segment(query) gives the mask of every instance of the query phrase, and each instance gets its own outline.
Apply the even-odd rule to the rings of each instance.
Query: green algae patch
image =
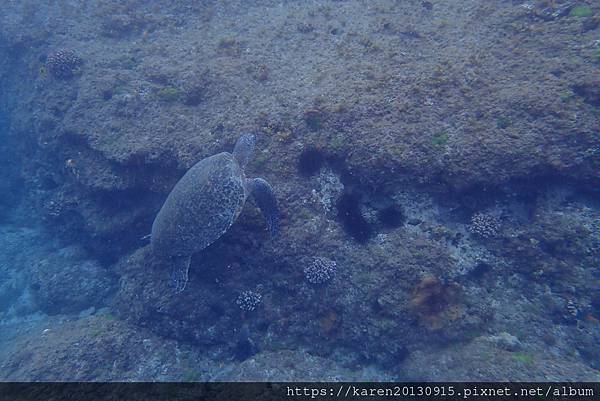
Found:
[[[575,17],[581,18],[585,18],[590,16],[594,14],[591,8],[587,6],[579,5],[581,6],[576,6],[572,8],[570,12],[570,16]]]
[[[570,91],[565,91],[560,94],[560,98],[561,102],[567,102],[572,101],[575,95],[573,92],[573,91],[568,90]]]
[[[443,146],[448,142],[449,138],[448,134],[445,132],[441,132],[433,137],[432,140],[432,144],[437,147],[439,147]]]
[[[500,117],[496,119],[496,124],[497,128],[501,129],[505,129],[512,125],[512,121],[510,118],[503,116]]]
[[[160,89],[157,94],[158,98],[163,101],[168,102],[174,102],[178,101],[181,95],[181,93],[179,89],[175,87],[167,87]]]
[[[329,146],[333,151],[339,151],[343,149],[345,145],[345,143],[344,139],[340,136],[336,136],[330,141]]]
[[[523,353],[518,353],[512,356],[517,361],[522,363],[523,364],[528,365],[532,365],[534,361],[534,360],[533,356]]]

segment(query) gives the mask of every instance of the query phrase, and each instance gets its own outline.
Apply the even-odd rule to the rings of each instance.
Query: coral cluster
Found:
[[[335,261],[322,257],[316,257],[312,262],[304,268],[304,273],[306,278],[310,283],[315,284],[321,284],[327,282],[332,279],[335,274],[337,267],[337,265]]]
[[[262,300],[262,295],[258,292],[250,290],[245,290],[237,297],[236,303],[242,310],[247,311],[254,311],[260,304]]]
[[[483,213],[477,213],[472,216],[470,224],[468,228],[470,232],[474,234],[483,238],[489,238],[497,236],[500,230],[500,220],[496,217],[489,214]]]
[[[77,68],[83,61],[74,51],[67,49],[62,49],[48,55],[46,62],[46,69],[50,75],[56,78],[63,79],[67,79],[73,76]]]

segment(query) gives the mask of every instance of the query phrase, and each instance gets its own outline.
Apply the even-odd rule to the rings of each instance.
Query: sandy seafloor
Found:
[[[0,13],[0,318],[0,380],[168,381],[311,380],[600,380],[600,4],[595,1],[540,0],[206,1],[60,1],[4,0]],[[145,237],[170,189],[194,162],[223,151],[230,151],[242,131],[257,134],[256,152],[246,171],[247,177],[263,177],[273,185],[281,213],[281,235],[270,239],[255,203],[250,199],[236,222],[221,238],[192,258],[188,288],[176,297],[169,292],[168,269],[154,259]]]

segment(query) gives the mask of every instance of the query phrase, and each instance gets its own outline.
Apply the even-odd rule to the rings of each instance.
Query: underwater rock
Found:
[[[598,242],[588,240],[597,228],[597,217],[574,228],[574,216],[597,208],[595,201],[584,204],[564,218],[539,218],[546,208],[534,199],[540,191],[539,176],[580,183],[595,192],[600,175],[596,84],[598,67],[594,16],[551,16],[562,5],[594,2],[544,1],[465,2],[459,8],[447,1],[383,2],[365,12],[364,2],[352,0],[305,7],[289,2],[265,2],[249,8],[210,2],[164,2],[148,11],[138,3],[90,2],[86,8],[41,7],[27,0],[5,3],[0,18],[0,64],[2,109],[10,114],[10,153],[22,161],[23,189],[30,206],[49,200],[47,227],[63,239],[93,248],[100,257],[118,259],[121,288],[115,307],[119,315],[166,337],[178,338],[210,352],[226,343],[229,350],[241,321],[248,324],[259,350],[282,345],[293,350],[305,346],[319,355],[344,354],[347,361],[373,361],[392,368],[398,359],[409,365],[414,351],[432,354],[422,370],[436,366],[434,344],[448,347],[448,338],[461,344],[479,333],[515,332],[528,350],[533,324],[546,324],[565,348],[578,349],[575,335],[563,335],[564,307],[557,315],[535,299],[539,283],[583,302],[596,290],[591,287],[597,274]],[[252,210],[192,262],[190,289],[170,300],[164,267],[154,262],[147,248],[129,254],[148,231],[155,212],[184,169],[202,157],[223,151],[234,139],[230,133],[260,129],[263,116],[285,128],[285,135],[265,130],[262,162],[250,165],[271,178],[290,220],[285,237],[273,243],[260,240],[259,214]],[[66,85],[41,78],[35,68],[50,41],[61,41],[85,52],[87,62],[83,78]],[[419,278],[429,275],[444,283],[455,280],[465,294],[442,317],[423,319],[410,307]],[[528,197],[521,219],[502,213],[502,240],[478,241],[465,224],[473,211],[488,210],[496,201],[505,212],[507,199],[493,199],[496,186],[505,184],[511,198]],[[306,143],[321,146],[343,161],[345,171],[337,175],[322,167],[318,178],[298,177],[298,156]],[[396,197],[410,224],[400,229],[402,217],[384,210],[390,203],[374,202],[371,193],[398,193],[412,184],[424,198],[438,194],[429,211]],[[303,258],[323,254],[345,268],[335,272],[340,284],[321,288],[306,281]],[[513,293],[530,300],[531,312],[513,320],[504,317],[510,306],[495,307],[499,320],[494,322],[478,305],[496,305],[516,281],[524,285]],[[471,188],[480,188],[487,205],[470,205],[458,219],[442,214]],[[504,360],[482,359],[467,366],[474,371],[483,365],[482,379],[501,378],[507,369],[520,369],[531,357],[523,355],[506,369],[488,366]],[[262,304],[250,314],[234,303],[240,291],[261,286]],[[463,273],[475,265],[479,255],[490,268],[476,280]],[[464,367],[449,364],[430,376],[444,381]],[[599,341],[591,335],[582,360],[589,364],[598,359],[591,346]],[[525,10],[526,5],[541,12],[553,3],[549,22]],[[339,224],[321,213],[321,207],[334,211],[340,206]],[[536,181],[525,189],[512,184],[520,179]],[[421,300],[443,307],[423,290]],[[357,198],[340,202],[342,194],[355,194]],[[385,34],[376,28],[393,20]],[[417,46],[409,45],[417,33],[422,36]],[[13,286],[3,287],[7,296],[15,294]],[[239,354],[245,357],[251,347],[245,344]],[[68,11],[68,34],[62,24]],[[200,72],[211,71],[208,83]],[[572,378],[566,368],[562,380]]]
[[[401,367],[401,376],[410,381],[439,381],[443,380],[462,381],[557,381],[561,378],[567,377],[574,381],[600,381],[600,371],[595,370],[574,359],[554,356],[546,349],[532,349],[520,352],[513,352],[502,350],[483,338],[478,338],[470,342],[442,349],[419,351],[412,353]]]
[[[173,296],[171,286],[165,275],[164,264],[154,258],[151,249],[147,246],[122,259],[116,268],[121,276],[120,288],[112,305],[113,309],[118,316],[138,326],[146,327],[159,335],[206,346],[218,346],[233,340],[222,334],[232,332],[239,322],[240,308],[236,305],[232,287],[220,285],[210,273],[205,280],[190,281],[188,290],[181,293],[177,296]],[[214,264],[214,255],[204,251],[203,262],[205,269]],[[254,313],[261,313],[260,309]],[[205,271],[199,273],[209,273]]]
[[[582,31],[584,32],[596,29],[600,26],[600,15],[596,15],[585,19],[582,24]]]
[[[567,332],[573,337],[576,348],[586,361],[595,369],[600,370],[600,350],[598,346],[600,339],[600,322],[596,319],[590,319],[588,318],[581,322],[568,328]]]
[[[201,355],[203,353],[188,345],[158,337],[144,329],[132,326],[116,319],[110,314],[92,316],[77,320],[53,319],[41,321],[10,343],[9,347],[0,350],[0,380],[5,381],[176,381],[207,380],[219,371],[218,364]]]
[[[39,261],[34,267],[34,278],[31,287],[36,305],[43,311],[49,314],[70,313],[78,313],[92,306],[98,308],[107,304],[110,300],[110,296],[115,290],[115,280],[106,269],[93,260],[85,259],[85,255],[80,248],[72,246],[60,250]]]
[[[317,131],[321,129],[323,125],[324,115],[322,111],[318,109],[309,109],[304,112],[304,121],[308,129],[312,131]]]
[[[540,19],[546,21],[551,21],[563,17],[567,16],[572,10],[574,6],[574,3],[568,1],[562,4],[557,4],[554,2],[546,2],[542,1],[537,4],[532,2],[524,3],[520,6],[525,9],[528,14],[532,16]]]
[[[490,342],[508,351],[516,351],[521,349],[522,345],[518,338],[506,332],[502,332],[497,335],[486,337]]]
[[[55,253],[57,245],[54,238],[38,227],[24,227],[0,225],[0,320],[4,323],[8,320],[17,319],[39,311],[38,307],[34,303],[30,287],[35,276],[36,265],[50,254]]]
[[[332,360],[310,354],[302,350],[283,350],[272,352],[261,352],[248,359],[231,370],[217,376],[214,380],[221,381],[284,381],[288,382],[305,381],[323,381],[384,380],[389,375],[375,369],[360,369],[356,370],[346,368]]]
[[[442,329],[448,322],[459,318],[458,301],[459,287],[453,283],[444,283],[432,276],[428,276],[423,278],[413,291],[413,296],[411,302],[411,308],[418,317],[421,323],[428,329],[433,331]]]
[[[197,106],[205,100],[207,93],[208,79],[206,78],[206,74],[202,74],[200,77],[187,80],[183,88],[182,93],[182,97],[183,103],[189,106]]]

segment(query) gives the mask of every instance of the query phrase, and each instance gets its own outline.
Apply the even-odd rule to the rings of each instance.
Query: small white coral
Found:
[[[468,228],[470,232],[483,238],[489,238],[497,236],[500,231],[501,226],[500,221],[497,217],[486,213],[477,213],[472,216],[470,224]]]
[[[236,303],[242,310],[247,311],[254,311],[260,304],[262,300],[262,295],[258,292],[250,290],[245,290],[237,297]]]
[[[337,265],[335,261],[322,257],[316,257],[312,262],[304,268],[304,273],[306,278],[310,283],[315,284],[321,284],[326,282],[332,279],[337,269]]]

